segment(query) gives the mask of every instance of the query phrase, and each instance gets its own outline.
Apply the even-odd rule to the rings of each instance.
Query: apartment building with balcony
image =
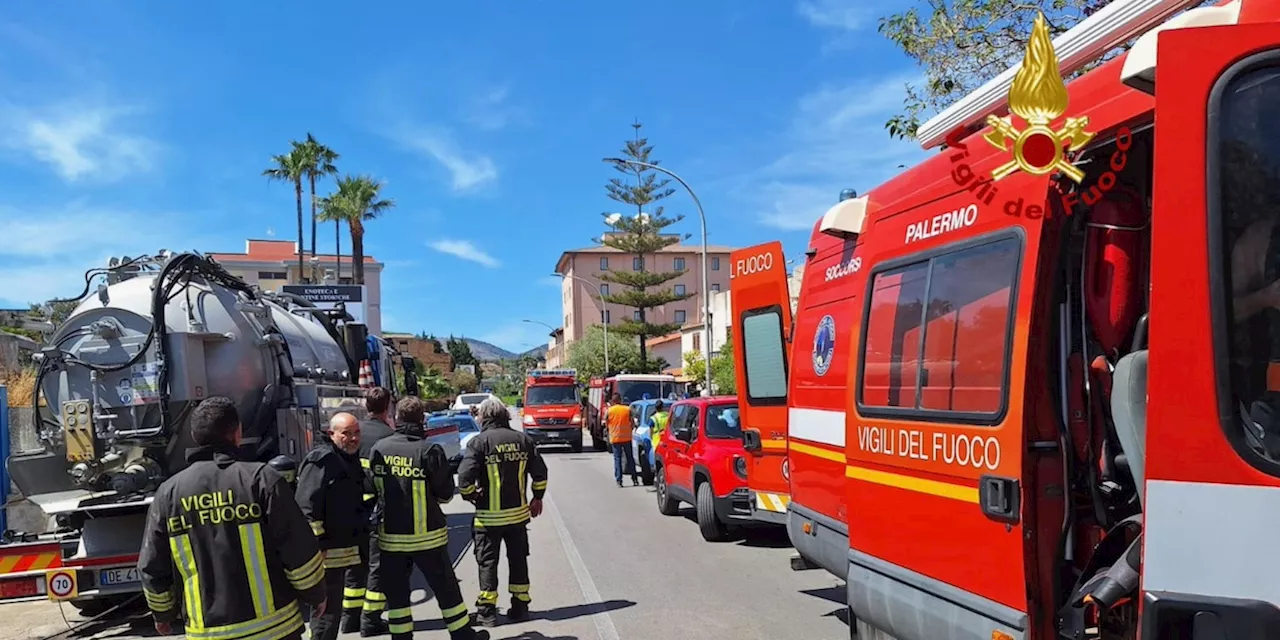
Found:
[[[659,272],[684,271],[683,275],[663,285],[679,293],[692,294],[689,298],[651,309],[646,312],[646,320],[653,323],[672,323],[682,325],[702,320],[702,280],[700,244],[679,243],[641,257],[619,251],[611,247],[597,246],[566,251],[558,259],[555,272],[564,276],[561,291],[562,296],[563,344],[567,345],[582,338],[588,326],[600,324],[602,320],[602,304],[597,292],[606,296],[623,291],[623,286],[601,280],[600,275],[613,271],[644,271]],[[712,293],[729,290],[729,255],[735,248],[709,245],[707,251],[707,267],[708,283]],[[638,319],[638,311],[621,305],[608,304],[603,307],[604,318],[611,326],[621,324],[625,315]]]
[[[298,266],[299,256],[296,241],[251,239],[246,241],[246,250],[242,253],[211,252],[207,254],[218,262],[229,272],[251,285],[256,285],[265,291],[279,291],[283,285],[302,284],[308,281],[318,284],[352,285],[352,256],[342,256],[340,271],[338,257],[333,254],[313,254],[303,251],[302,256],[303,269],[300,273]],[[381,275],[385,265],[367,254],[364,258],[364,286],[363,316],[369,332],[381,336]]]

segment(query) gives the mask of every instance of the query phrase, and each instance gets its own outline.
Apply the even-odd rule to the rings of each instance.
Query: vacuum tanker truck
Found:
[[[53,531],[37,535],[8,534],[0,548],[0,601],[35,598],[66,600],[90,615],[107,609],[141,591],[136,565],[146,513],[158,484],[186,467],[185,450],[193,445],[187,423],[193,407],[209,396],[227,396],[236,403],[243,423],[242,458],[266,462],[281,455],[298,462],[314,445],[321,426],[335,413],[347,410],[363,417],[363,391],[358,381],[378,362],[376,377],[395,392],[416,394],[415,364],[355,323],[343,309],[321,309],[294,295],[262,291],[229,274],[217,262],[198,253],[161,254],[111,262],[107,267],[89,271],[79,305],[37,354],[36,402],[31,428],[41,444],[38,450],[14,452],[6,462],[9,475],[23,496],[53,521]],[[391,363],[402,365],[404,376],[396,376]]]

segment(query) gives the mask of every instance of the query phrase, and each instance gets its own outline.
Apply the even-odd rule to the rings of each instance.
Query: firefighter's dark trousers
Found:
[[[387,597],[387,620],[392,640],[410,640],[413,636],[414,623],[410,604],[410,578],[414,565],[422,572],[440,607],[445,626],[453,637],[471,637],[469,612],[464,602],[446,545],[438,548],[415,553],[406,553],[382,551],[380,559],[380,581]]]
[[[474,529],[474,549],[479,571],[479,582],[480,592],[476,603],[477,609],[483,612],[491,611],[497,606],[499,582],[498,575],[501,547],[505,543],[509,568],[508,587],[514,606],[517,601],[527,605],[531,601],[528,563],[529,545],[527,523],[518,524]]]
[[[338,637],[339,629],[339,618],[341,614],[341,608],[334,605],[342,599],[344,579],[348,568],[326,568],[324,580],[327,600],[325,613],[321,616],[315,616],[313,610],[310,622],[311,632],[311,640],[334,640]]]
[[[358,618],[362,616],[369,620],[378,619],[386,608],[386,595],[380,589],[378,581],[380,551],[377,544],[376,532],[367,536],[363,536],[360,543],[361,563],[350,568],[346,575],[341,606],[344,618]]]

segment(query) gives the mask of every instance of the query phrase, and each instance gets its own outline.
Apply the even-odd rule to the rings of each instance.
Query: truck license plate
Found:
[[[140,576],[137,568],[129,568],[105,569],[99,571],[99,584],[103,586],[113,586],[140,582]]]
[[[561,437],[561,432],[557,431],[548,431],[546,435],[550,438],[557,438]]]

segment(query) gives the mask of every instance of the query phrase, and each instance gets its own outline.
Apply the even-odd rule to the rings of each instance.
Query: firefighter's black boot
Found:
[[[498,622],[497,610],[495,606],[491,605],[487,605],[478,607],[473,620],[474,624],[484,627],[493,627],[497,626]]]
[[[505,617],[514,622],[520,622],[529,619],[529,606],[527,602],[513,599],[507,612]]]
[[[388,623],[380,617],[364,616],[359,621],[359,630],[361,638],[375,637],[389,634],[389,630]],[[342,630],[346,631],[345,626]]]
[[[340,632],[345,634],[358,632],[360,629],[360,614],[358,610],[355,614],[345,613],[343,614],[340,625]]]

